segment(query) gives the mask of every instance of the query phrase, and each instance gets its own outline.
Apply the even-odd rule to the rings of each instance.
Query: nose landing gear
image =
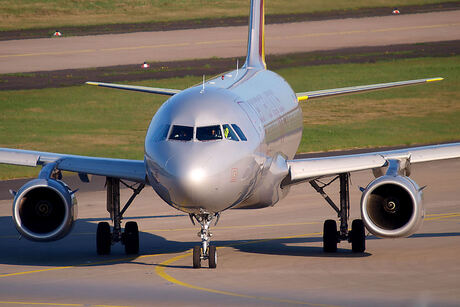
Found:
[[[201,231],[197,235],[201,238],[202,242],[202,246],[195,246],[193,249],[193,268],[201,268],[201,260],[208,260],[208,264],[209,268],[217,268],[217,254],[216,247],[210,245],[210,241],[212,236],[210,229],[210,225],[213,219],[217,216],[216,225],[219,218],[219,214],[202,213],[197,215],[193,214],[189,215],[194,225],[194,218],[201,226]]]

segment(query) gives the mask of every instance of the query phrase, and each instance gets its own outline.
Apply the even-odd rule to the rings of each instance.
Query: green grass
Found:
[[[426,143],[460,140],[460,69],[459,64],[460,56],[444,58],[423,58],[378,62],[374,64],[355,64],[329,65],[283,69],[278,71],[297,91],[303,91],[428,77],[443,76],[446,80],[430,84],[307,102],[303,104],[304,120],[304,132],[300,151],[305,152],[355,148]],[[165,98],[161,96],[84,86],[52,89],[9,91],[0,91],[0,147],[6,147],[76,154],[134,159],[142,159],[144,138],[149,122]],[[135,82],[140,85],[173,88],[185,88],[199,82],[202,77],[186,77],[170,79]],[[35,176],[39,169],[0,165],[0,179]]]
[[[181,0],[177,1],[163,0],[95,0],[64,1],[60,0],[1,0],[0,5],[0,30],[39,28],[107,24],[170,21],[193,19],[201,19],[221,17],[248,16],[249,0]],[[365,7],[372,7],[414,5],[445,2],[447,0],[403,0],[396,3],[383,0],[366,1],[362,0],[308,0],[267,0],[266,5],[266,14],[289,14],[315,12],[346,9],[357,9]]]
[[[300,152],[324,151],[348,148],[358,148],[427,143],[460,140],[460,68],[458,64],[460,56],[445,58],[424,58],[397,60],[367,64],[328,65],[286,69],[277,71],[286,78],[296,91],[303,91],[313,89],[322,89],[363,84],[368,84],[439,76],[447,78],[443,81],[409,87],[392,89],[372,93],[360,94],[307,102],[303,104],[304,130]]]

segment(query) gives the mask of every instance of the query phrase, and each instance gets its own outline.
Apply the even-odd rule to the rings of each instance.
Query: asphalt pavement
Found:
[[[189,59],[199,59],[215,57],[234,57],[246,55],[247,26],[168,31],[69,37],[0,41],[0,73],[12,73],[98,67],[131,64],[140,64],[146,61],[171,61]],[[403,15],[393,15],[378,17],[355,18],[279,24],[274,24],[266,26],[266,54],[280,54],[321,50],[332,50],[340,48],[443,41],[460,39],[460,11],[451,11]]]
[[[218,246],[218,269],[193,269],[190,249],[198,243],[198,227],[191,225],[188,216],[168,206],[149,188],[145,189],[127,212],[125,221],[136,220],[140,228],[140,255],[132,258],[126,256],[121,245],[114,245],[111,256],[97,256],[95,249],[95,232],[98,221],[108,221],[108,214],[105,210],[105,195],[104,191],[78,192],[79,219],[70,235],[60,241],[47,243],[35,243],[19,238],[11,219],[11,200],[0,200],[0,305],[15,306],[35,306],[40,303],[49,306],[197,306],[210,305],[237,306],[278,306],[283,305],[334,306],[459,306],[460,299],[460,159],[413,165],[412,177],[421,186],[428,185],[424,190],[426,213],[425,221],[418,233],[408,238],[394,239],[378,239],[372,236],[367,237],[367,251],[361,254],[353,254],[347,242],[340,243],[337,254],[323,254],[321,234],[323,220],[336,217],[335,213],[309,185],[303,184],[293,187],[288,197],[273,207],[259,210],[230,210],[223,213],[218,225],[213,228],[213,243]],[[371,171],[352,173],[351,200],[351,219],[359,217],[359,187],[367,185],[373,179]],[[326,191],[337,201],[338,186],[333,184]],[[126,201],[130,195],[126,188],[122,193],[122,200]]]

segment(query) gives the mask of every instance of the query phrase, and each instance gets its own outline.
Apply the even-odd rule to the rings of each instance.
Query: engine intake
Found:
[[[70,232],[77,214],[76,199],[70,189],[64,182],[52,179],[34,179],[25,184],[18,192],[15,197],[13,203],[13,219],[18,230],[22,235],[28,239],[35,241],[54,241],[62,238]]]
[[[361,212],[363,220],[368,230],[376,236],[390,238],[405,237],[411,235],[421,226],[424,216],[424,210],[422,202],[422,192],[416,183],[408,177],[387,175],[373,180],[364,191],[361,200]]]

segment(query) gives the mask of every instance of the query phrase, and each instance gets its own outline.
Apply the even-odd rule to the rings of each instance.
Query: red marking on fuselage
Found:
[[[238,174],[238,168],[232,168],[231,171],[231,182],[236,182]]]

